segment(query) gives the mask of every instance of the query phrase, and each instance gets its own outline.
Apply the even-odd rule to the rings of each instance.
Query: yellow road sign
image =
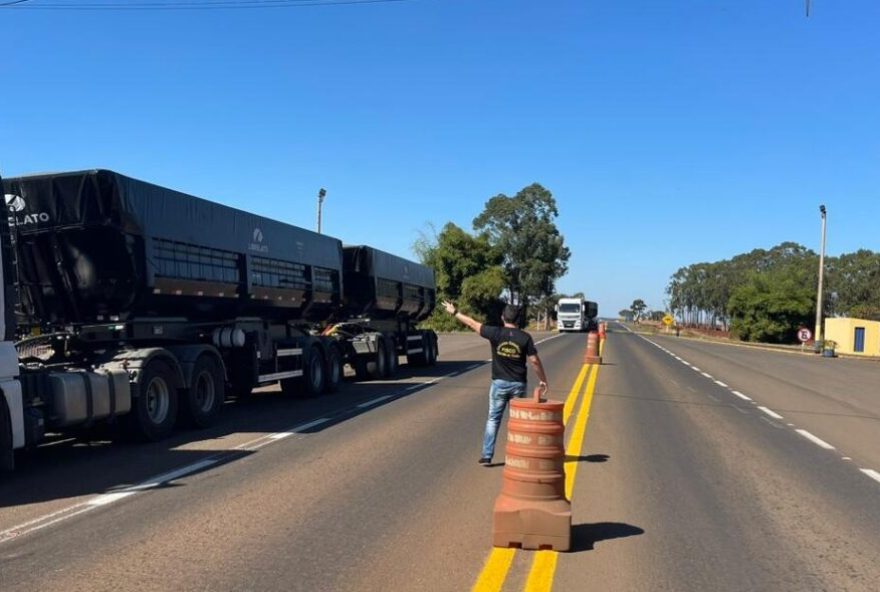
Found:
[[[668,314],[664,316],[662,320],[663,324],[667,326],[671,326],[672,325],[674,320],[672,316]]]

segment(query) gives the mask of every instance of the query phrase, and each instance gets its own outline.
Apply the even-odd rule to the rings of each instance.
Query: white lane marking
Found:
[[[768,417],[760,416],[759,418],[760,420],[777,429],[785,429],[785,427],[784,426],[769,418]]]
[[[96,506],[108,505],[126,497],[128,497],[137,493],[136,491],[121,491],[118,492],[101,495],[89,501],[87,505]]]
[[[140,484],[115,492],[95,496],[90,499],[52,513],[37,518],[0,532],[0,543],[34,532],[69,519],[99,507],[109,505],[115,502],[146,490],[153,489],[170,481],[216,463],[218,459],[206,459],[177,470],[166,473],[150,479]]]
[[[707,378],[711,379],[713,378],[712,375],[709,374],[705,372],[701,372],[701,375]]]
[[[807,431],[802,429],[797,429],[796,432],[805,438],[824,449],[831,450],[836,449],[832,445],[819,438]]]
[[[141,483],[118,491],[96,495],[89,499],[14,526],[0,532],[0,544],[62,522],[100,507],[104,507],[137,494],[157,488],[169,482],[216,464],[230,454],[212,457],[148,479]],[[236,451],[252,451],[281,440],[320,424],[328,422],[332,418],[320,418],[313,421],[302,424],[280,432],[259,437],[234,447]],[[453,374],[438,377],[416,386],[418,388],[434,384]],[[386,395],[360,406],[370,405],[397,395]],[[473,367],[480,367],[480,363]]]
[[[750,402],[767,415],[775,419],[783,419],[783,417],[774,411],[764,406],[757,406],[757,403],[747,396],[737,390],[733,389],[726,384],[718,380],[713,379],[716,384],[729,389],[731,393],[743,400]],[[824,449],[831,450],[835,450],[835,447],[807,431],[802,429],[793,430],[805,438]],[[646,338],[641,338],[658,347],[677,360],[694,370],[699,372],[706,377],[712,379],[713,377],[694,366],[687,361]],[[863,468],[859,470],[872,479],[880,483],[880,472],[872,469]],[[777,429],[784,429],[782,426],[764,417],[759,418]],[[744,414],[748,414],[747,410],[731,405],[733,407]],[[846,461],[852,461],[851,457],[845,456],[840,459]],[[796,426],[792,423],[786,423],[788,427],[794,428]],[[716,399],[710,393],[709,398]],[[623,326],[628,330],[628,327]]]
[[[783,419],[783,416],[780,415],[774,411],[766,407],[762,406],[758,406],[758,410],[759,409],[766,414],[771,417],[775,419]]]
[[[163,474],[131,487],[122,490],[123,492],[130,491],[141,491],[156,488],[162,485],[217,463],[220,458],[209,458]]]
[[[41,522],[41,520],[45,520],[48,516],[30,522],[31,526],[19,525],[1,532],[0,533],[0,544],[16,538],[27,535],[42,529],[90,511],[98,507],[85,504],[78,504],[64,510],[65,515],[56,517],[57,518]]]
[[[559,337],[563,335],[562,333],[557,333],[559,334],[552,335],[545,338],[536,342],[535,341],[535,345],[541,344],[551,340]]]
[[[300,425],[295,428],[290,431],[294,433],[299,433],[305,431],[314,427],[330,421],[330,418],[324,417],[326,418],[320,418],[308,423]]]
[[[873,479],[878,482],[880,482],[880,472],[870,469],[863,469],[865,468],[859,470],[869,477]]]
[[[362,403],[356,406],[358,408],[363,408],[372,406],[377,404],[392,397],[392,395],[384,395],[386,396],[379,397],[375,399]]]

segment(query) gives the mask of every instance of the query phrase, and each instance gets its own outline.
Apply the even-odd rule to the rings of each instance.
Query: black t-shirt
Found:
[[[481,325],[480,335],[490,341],[492,349],[492,378],[525,383],[527,379],[526,358],[537,353],[532,337],[528,333],[516,328],[501,327]]]

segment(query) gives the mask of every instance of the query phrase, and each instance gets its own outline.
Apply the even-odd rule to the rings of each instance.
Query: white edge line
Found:
[[[216,463],[218,459],[214,458],[209,458],[147,480],[137,485],[136,485],[121,491],[126,492],[132,492],[141,491],[154,488],[212,465]]]
[[[330,421],[330,418],[324,417],[326,418],[320,418],[315,420],[295,427],[290,429],[289,432],[298,433]]]
[[[79,508],[77,511],[60,516],[46,522],[43,522],[29,528],[14,527],[0,533],[0,543],[8,541],[34,532],[92,510],[98,506],[84,505],[80,504],[71,508]]]
[[[880,482],[880,472],[870,469],[860,469],[860,471],[867,475],[869,477],[873,479],[878,482]]]
[[[86,505],[86,502],[82,502],[37,518],[33,519],[0,532],[0,541],[5,540],[11,534],[47,520],[50,520],[63,514],[69,513]]]
[[[751,401],[752,399],[740,392],[736,390],[732,390],[731,392],[736,396],[742,399],[747,401]]]
[[[119,491],[98,495],[89,500],[76,504],[12,527],[0,532],[0,544],[77,516],[102,506],[106,506],[140,492],[156,488],[164,484],[220,462],[220,457],[212,457],[148,479],[141,483]],[[236,446],[233,450],[251,450],[259,448],[330,420],[328,417],[320,419],[274,434],[259,437],[243,444]],[[363,408],[393,397],[393,395],[386,395],[357,406]],[[419,387],[435,384],[447,376],[441,376],[417,386]],[[483,364],[475,364],[472,368],[479,367]]]
[[[774,411],[764,406],[758,406],[759,411],[760,410],[769,416],[775,419],[783,419],[783,416],[780,415]]]
[[[92,506],[99,506],[108,505],[126,497],[128,497],[138,492],[134,491],[121,491],[113,493],[103,494],[87,502],[87,505]]]
[[[387,399],[391,398],[391,395],[384,395],[386,396],[379,397],[375,399],[362,403],[356,406],[358,408],[363,408],[375,405]]]
[[[801,429],[797,429],[796,432],[805,438],[824,449],[831,450],[835,449],[833,446],[817,437],[805,430]]]

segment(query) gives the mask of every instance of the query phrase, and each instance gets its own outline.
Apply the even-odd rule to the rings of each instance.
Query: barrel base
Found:
[[[584,361],[585,364],[596,364],[601,365],[602,363],[602,357],[600,356],[594,356],[586,355]]]
[[[528,550],[542,550],[569,551],[571,544],[571,503],[564,499],[538,501],[515,498],[501,494],[496,500],[493,517],[493,547],[516,547]]]

